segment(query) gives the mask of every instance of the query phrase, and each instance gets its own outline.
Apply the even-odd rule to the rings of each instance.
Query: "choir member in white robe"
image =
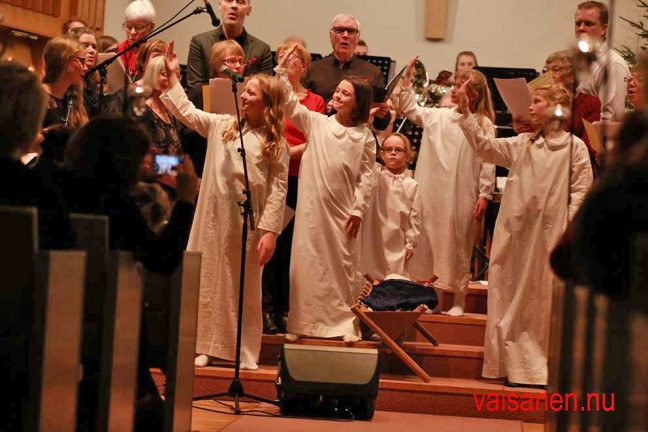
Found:
[[[371,191],[372,169],[375,162],[375,140],[364,122],[368,121],[372,90],[369,84],[359,79],[341,80],[332,99],[336,114],[330,117],[310,110],[300,104],[292,89],[285,69],[281,64],[275,70],[283,86],[287,101],[285,106],[287,116],[306,136],[306,149],[302,157],[292,250],[290,280],[291,290],[286,339],[293,340],[299,335],[330,338],[343,336],[347,341],[359,340],[360,332],[350,307],[354,304],[362,286],[361,275],[359,271],[359,244],[357,236]]]
[[[467,142],[458,124],[460,114],[453,108],[426,108],[418,106],[411,88],[411,81],[415,59],[410,62],[404,83],[404,87],[397,100],[398,109],[411,121],[424,129],[414,177],[418,183],[422,206],[421,214],[422,224],[418,249],[409,266],[412,279],[429,281],[435,274],[438,278],[435,286],[454,293],[454,304],[447,314],[460,317],[464,312],[466,294],[470,277],[470,266],[473,248],[480,221],[492,196],[495,179],[495,166],[479,157]],[[493,118],[494,114],[486,79],[479,71],[458,72],[450,98],[456,105],[456,89],[470,77],[472,90],[471,111],[475,113],[484,130],[490,136],[494,136]]]
[[[235,117],[208,113],[198,110],[188,99],[178,81],[174,79],[175,83],[162,97],[163,102],[182,123],[206,137],[208,144],[200,192],[187,250],[202,252],[201,276],[196,349],[196,366],[205,366],[212,357],[235,361],[241,254],[242,217],[240,203],[243,199],[242,191],[245,187],[242,158],[238,150],[240,143]],[[256,230],[247,233],[241,352],[241,369],[256,369],[261,347],[262,328],[261,295],[261,270],[274,251],[276,236],[280,233],[283,221],[289,156],[283,135],[283,94],[275,78],[260,75],[249,80],[241,97],[241,110],[243,118],[243,134]],[[166,59],[168,77],[175,77],[173,60]]]
[[[561,106],[562,113],[570,104],[570,96],[565,89],[555,86],[542,86],[534,92],[530,111],[532,123],[543,126],[538,133],[526,133],[510,138],[495,139],[485,134],[473,115],[468,113],[464,87],[459,91],[460,110],[467,114],[460,119],[459,123],[469,143],[484,160],[506,167],[510,170],[495,229],[490,259],[488,299],[488,313],[485,340],[483,376],[489,378],[507,377],[509,384],[547,385],[547,361],[553,284],[558,282],[550,267],[550,252],[579,207],[592,183],[593,177],[587,149],[580,139],[564,131],[565,123],[560,120],[548,120],[552,111]]]
[[[378,164],[374,165],[374,178],[370,204],[362,224],[361,271],[375,279],[384,279],[387,275],[396,274],[409,278],[407,267],[409,260],[415,251],[419,235],[420,217],[420,205],[417,182],[406,174],[407,165],[413,157],[413,151],[409,138],[399,133],[394,133],[383,141],[380,151],[385,166]]]

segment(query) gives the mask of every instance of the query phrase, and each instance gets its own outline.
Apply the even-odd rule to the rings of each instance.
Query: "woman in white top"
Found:
[[[187,250],[202,252],[200,299],[199,303],[196,366],[205,366],[212,357],[235,360],[242,223],[240,203],[244,198],[242,192],[245,187],[239,137],[236,118],[230,115],[210,114],[197,109],[188,99],[177,79],[178,64],[171,43],[164,56],[171,88],[162,95],[162,100],[176,118],[208,139],[206,159],[196,211]],[[250,78],[241,97],[242,127],[256,229],[249,232],[246,254],[241,360],[241,369],[256,369],[261,345],[262,330],[261,301],[261,269],[273,254],[277,235],[281,230],[283,220],[287,177],[288,153],[283,134],[283,95],[276,79],[263,75]]]
[[[380,152],[385,165],[376,164],[374,168],[374,185],[369,208],[362,224],[361,271],[372,278],[381,280],[392,273],[409,278],[407,265],[415,250],[419,234],[420,216],[420,206],[417,182],[406,174],[407,165],[415,155],[408,137],[399,133],[394,133],[382,142]]]
[[[447,314],[460,317],[464,312],[465,297],[470,277],[470,263],[476,230],[491,197],[495,178],[495,166],[482,160],[468,144],[458,124],[460,114],[453,109],[441,108],[423,108],[418,106],[411,88],[411,81],[416,57],[408,65],[403,88],[397,99],[397,107],[410,120],[424,129],[414,178],[418,182],[421,201],[421,233],[416,253],[409,264],[410,276],[417,280],[430,280],[435,274],[439,278],[437,282],[439,287],[454,293],[454,304]],[[473,70],[457,74],[451,97],[456,102],[458,86],[470,78],[470,108],[487,134],[494,135],[493,119],[494,115],[486,79],[479,71]]]
[[[369,117],[372,94],[371,85],[360,79],[346,79],[341,81],[334,94],[332,101],[336,114],[330,117],[309,110],[300,103],[293,91],[285,67],[294,51],[294,46],[283,59],[276,71],[287,99],[286,108],[287,117],[306,135],[306,148],[302,157],[292,250],[290,306],[287,339],[292,340],[298,335],[322,337],[343,337],[348,341],[359,340],[359,331],[350,308],[354,303],[362,285],[359,269],[359,246],[357,237],[362,217],[367,207],[371,189],[372,169],[375,162],[375,141],[366,123]]]
[[[496,139],[484,133],[476,118],[468,109],[467,82],[459,91],[459,111],[462,115],[459,124],[470,145],[484,160],[510,169],[495,229],[490,259],[488,303],[488,312],[485,340],[483,376],[489,378],[507,377],[509,385],[547,385],[547,361],[553,285],[558,282],[550,268],[549,255],[569,221],[575,214],[592,183],[593,177],[587,149],[582,140],[566,131],[570,114],[565,110],[572,103],[568,91],[558,86],[542,86],[534,91],[530,112],[532,122],[539,126],[539,132],[521,134],[515,137]]]

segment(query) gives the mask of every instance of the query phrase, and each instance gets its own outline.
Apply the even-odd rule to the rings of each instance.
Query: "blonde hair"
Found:
[[[400,138],[403,141],[405,149],[405,154],[408,160],[407,161],[408,163],[413,160],[414,156],[415,156],[415,152],[411,143],[411,142],[407,136],[399,132],[394,132],[387,137],[383,140],[383,144],[381,146],[381,152],[382,150],[382,146],[389,138],[394,137]]]
[[[570,107],[572,98],[570,92],[561,86],[557,85],[543,85],[533,90],[533,95],[537,94],[545,100],[548,104],[555,105],[559,104],[565,107]]]
[[[158,56],[150,60],[144,72],[143,79],[143,84],[148,86],[154,90],[159,90],[158,78],[161,70],[165,70],[164,57],[162,56]]]
[[[44,50],[43,57],[45,65],[45,74],[43,80],[44,83],[49,84],[56,82],[64,74],[67,63],[72,60],[76,53],[81,52],[80,56],[85,57],[85,50],[78,40],[65,36],[58,36],[48,41]],[[75,128],[79,128],[88,122],[89,118],[84,105],[83,96],[83,86],[72,86],[67,91],[68,93],[72,89],[73,96],[76,100],[68,118],[68,126]]]
[[[491,96],[486,77],[479,71],[474,69],[470,71],[459,72],[457,75],[457,80],[463,80],[470,79],[470,88],[477,93],[477,98],[473,103],[471,110],[473,112],[477,115],[480,126],[484,128],[484,118],[488,119],[493,124],[495,120],[495,116]]]
[[[278,57],[280,53],[291,49],[293,45],[297,44],[295,54],[297,54],[303,62],[307,69],[312,62],[311,55],[304,45],[295,42],[292,38],[288,38],[281,43],[276,49],[276,54]]]
[[[284,94],[277,78],[262,74],[252,76],[249,81],[257,80],[261,88],[263,100],[265,104],[262,123],[264,128],[263,133],[263,155],[266,159],[273,160],[278,156],[280,148],[285,145],[285,140],[283,135],[284,129],[284,114],[283,110],[284,100]],[[228,142],[236,139],[238,132],[238,124],[236,120],[228,127],[223,130],[221,136],[224,142]],[[245,116],[242,120],[242,126],[245,126]]]
[[[221,61],[223,56],[226,51],[232,51],[240,56],[245,57],[245,53],[239,43],[234,40],[228,39],[221,41],[214,44],[211,49],[209,65],[212,76],[218,76],[220,73],[220,67]]]

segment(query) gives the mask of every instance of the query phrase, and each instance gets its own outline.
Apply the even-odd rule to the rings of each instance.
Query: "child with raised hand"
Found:
[[[242,193],[245,187],[237,120],[232,115],[216,115],[199,110],[189,101],[178,80],[176,72],[180,69],[171,42],[165,54],[165,65],[171,88],[162,94],[161,99],[178,120],[207,138],[207,153],[196,211],[187,250],[202,252],[201,288],[198,318],[196,366],[206,366],[212,357],[235,360],[242,222],[240,203],[244,197]],[[256,369],[261,346],[262,328],[261,297],[261,271],[274,252],[276,239],[283,223],[287,172],[289,156],[283,133],[283,95],[277,79],[264,75],[250,77],[241,98],[242,129],[256,229],[249,232],[246,257],[241,356],[241,369]]]
[[[475,232],[491,198],[495,179],[495,166],[482,160],[468,144],[458,124],[460,114],[453,108],[426,108],[418,106],[411,84],[417,56],[409,62],[406,72],[402,91],[394,99],[398,109],[412,122],[423,128],[423,133],[414,178],[418,182],[421,201],[421,232],[416,253],[409,264],[410,276],[416,280],[430,280],[434,275],[438,276],[437,287],[454,293],[454,305],[447,313],[452,316],[461,316],[464,312],[465,298],[470,278],[470,265],[474,242]],[[486,79],[481,73],[475,70],[457,72],[451,98],[456,105],[458,86],[470,79],[470,109],[486,133],[492,136],[494,132],[493,120],[494,116]]]
[[[542,86],[534,91],[529,109],[532,122],[541,127],[538,132],[521,134],[515,137],[496,139],[485,134],[474,115],[470,111],[469,81],[465,81],[458,92],[459,105],[457,111],[462,114],[459,124],[471,147],[486,161],[505,167],[510,170],[495,229],[490,259],[488,305],[488,312],[485,341],[483,376],[489,378],[507,377],[509,385],[532,385],[543,386],[547,384],[547,360],[553,284],[557,282],[549,264],[550,252],[570,220],[576,212],[591,185],[593,177],[587,149],[582,140],[566,132],[569,116],[570,96],[566,90],[557,86]]]
[[[374,168],[374,185],[369,207],[362,225],[361,272],[377,279],[384,279],[387,275],[394,274],[409,277],[407,266],[409,260],[414,253],[419,235],[420,215],[420,205],[417,182],[406,174],[407,165],[414,155],[410,141],[405,135],[394,133],[384,140],[380,152],[385,165],[376,164]]]
[[[276,70],[287,100],[285,107],[287,116],[306,137],[306,147],[302,157],[292,249],[290,307],[286,339],[293,340],[299,335],[329,338],[342,337],[347,341],[359,340],[359,329],[350,308],[355,302],[362,286],[359,268],[359,246],[357,236],[371,191],[372,169],[375,162],[375,141],[367,125],[372,99],[372,87],[362,79],[345,79],[340,82],[332,99],[336,114],[330,117],[310,110],[300,104],[290,83],[286,68],[297,46],[293,46],[281,60]]]

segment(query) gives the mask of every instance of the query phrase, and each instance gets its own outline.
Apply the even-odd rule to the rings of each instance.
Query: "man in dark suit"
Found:
[[[234,39],[240,44],[244,51],[247,64],[243,75],[248,76],[258,73],[272,74],[272,57],[269,45],[246,32],[244,25],[245,18],[251,13],[252,7],[249,0],[219,0],[219,8],[222,24],[214,30],[196,35],[191,40],[187,64],[187,82],[189,87],[208,83],[210,76],[210,68],[209,63],[212,45],[217,42],[227,39]]]

